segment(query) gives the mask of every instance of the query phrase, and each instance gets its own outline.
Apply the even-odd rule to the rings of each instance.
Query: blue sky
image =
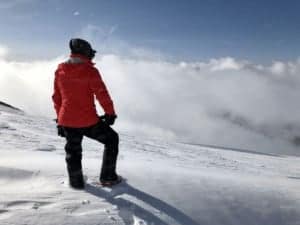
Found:
[[[107,53],[121,52],[126,55],[130,48],[143,49],[164,55],[175,60],[185,60],[189,61],[204,60],[229,56],[241,59],[247,59],[254,62],[269,63],[275,60],[293,60],[299,56],[300,24],[300,1],[292,0],[281,1],[267,0],[179,0],[175,1],[159,0],[148,1],[144,0],[88,0],[84,1],[60,0],[0,0],[0,25],[1,29],[0,44],[8,47],[14,57],[33,58],[43,57],[42,58],[52,57],[68,52],[67,43],[71,37],[78,36],[89,38],[100,52]]]

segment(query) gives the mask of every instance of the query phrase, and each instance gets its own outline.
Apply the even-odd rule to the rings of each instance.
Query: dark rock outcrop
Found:
[[[10,105],[4,102],[0,101],[0,106],[3,106],[8,108],[14,110],[21,112],[22,112],[22,110],[13,106]]]

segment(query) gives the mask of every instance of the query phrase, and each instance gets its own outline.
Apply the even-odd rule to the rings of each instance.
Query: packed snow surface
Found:
[[[103,144],[84,138],[83,166],[87,185],[84,191],[72,190],[68,184],[64,158],[64,140],[56,135],[55,123],[49,119],[30,116],[18,111],[0,106],[0,225],[124,225],[267,225],[300,225],[300,158],[291,156],[260,154],[235,150],[227,150],[181,143],[172,143],[157,139],[133,136],[120,132],[120,149],[118,171],[126,180],[113,188],[104,188],[97,185],[101,163]]]

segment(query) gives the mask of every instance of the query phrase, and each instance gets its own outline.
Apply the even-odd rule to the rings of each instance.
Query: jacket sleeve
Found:
[[[89,82],[91,82],[89,84],[98,101],[106,114],[115,115],[114,105],[112,100],[106,87],[106,86],[103,81],[99,72],[96,68],[93,68],[93,72],[92,70],[91,75]]]
[[[61,95],[58,84],[58,74],[56,70],[55,74],[54,85],[54,92],[52,96],[52,101],[53,99],[54,107],[57,115],[57,119],[59,117],[59,113],[62,101]]]

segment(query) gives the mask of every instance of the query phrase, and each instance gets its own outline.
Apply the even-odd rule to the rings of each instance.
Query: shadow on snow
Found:
[[[144,220],[150,224],[171,225],[171,224],[164,221],[156,215],[133,202],[120,196],[122,195],[127,195],[143,202],[151,206],[155,209],[164,214],[170,217],[180,224],[185,225],[200,225],[188,216],[174,207],[163,201],[157,198],[139,190],[135,188],[130,185],[125,180],[117,186],[112,188],[111,191],[107,191],[103,188],[88,184],[86,190],[89,193],[105,200],[119,209],[119,215],[122,219],[126,225],[134,224],[134,215]]]

